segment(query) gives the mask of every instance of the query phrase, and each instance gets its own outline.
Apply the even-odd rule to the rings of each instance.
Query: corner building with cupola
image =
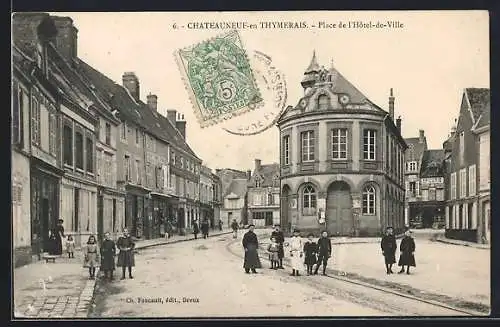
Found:
[[[288,106],[278,120],[277,125],[280,131],[281,225],[287,231],[299,228],[303,234],[311,232],[317,235],[324,229],[332,236],[378,236],[388,226],[393,226],[397,234],[404,229],[404,152],[407,146],[401,135],[401,118],[394,120],[394,98],[392,88],[390,92],[388,112],[373,103],[336,70],[333,66],[328,69],[319,66],[315,53],[301,83],[304,91],[296,106]]]

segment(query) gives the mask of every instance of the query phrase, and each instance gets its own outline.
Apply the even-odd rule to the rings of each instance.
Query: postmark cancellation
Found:
[[[215,124],[255,109],[263,105],[263,99],[250,64],[249,59],[237,31],[231,31],[175,52],[175,57],[191,101],[194,107],[197,119],[202,128]]]

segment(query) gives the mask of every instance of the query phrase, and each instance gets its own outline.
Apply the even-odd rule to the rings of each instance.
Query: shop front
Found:
[[[149,235],[149,226],[151,225],[150,221],[152,221],[152,213],[150,213],[150,197],[149,192],[143,189],[135,187],[129,184],[126,190],[127,194],[125,200],[125,227],[127,227],[131,235],[136,238],[147,238]]]
[[[118,237],[125,225],[125,193],[103,187],[99,187],[98,205],[97,232],[99,241],[103,240],[104,233],[109,232],[114,238]]]
[[[53,167],[46,167],[42,164],[36,164],[37,160],[33,157],[30,174],[31,219],[31,245],[32,253],[40,258],[42,253],[48,251],[49,247],[49,231],[55,228],[59,217],[59,190],[60,186],[61,172]]]
[[[151,192],[152,200],[152,205],[153,209],[152,222],[150,234],[151,238],[159,238],[164,236],[166,231],[166,226],[168,218],[171,216],[171,210],[169,204],[169,197],[161,193]]]

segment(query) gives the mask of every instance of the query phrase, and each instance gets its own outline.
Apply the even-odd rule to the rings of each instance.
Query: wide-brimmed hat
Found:
[[[298,229],[296,229],[292,232],[295,233],[300,233],[300,230]]]
[[[255,227],[255,225],[253,224],[249,224],[248,227]]]
[[[310,237],[308,236],[313,236],[314,238],[314,234],[312,233],[307,233],[309,234],[306,236]]]
[[[392,226],[388,226],[387,228],[386,226],[386,230],[390,229],[394,229],[393,228]]]

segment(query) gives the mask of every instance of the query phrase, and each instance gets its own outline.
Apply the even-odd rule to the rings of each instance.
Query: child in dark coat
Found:
[[[307,275],[312,275],[313,273],[312,269],[313,269],[314,264],[316,264],[317,260],[317,245],[313,240],[314,235],[311,232],[308,236],[308,240],[305,242],[303,251],[305,255],[305,260],[304,262],[307,267]]]
[[[404,237],[401,241],[400,246],[400,257],[398,265],[402,267],[398,274],[404,273],[404,268],[406,265],[406,273],[410,275],[410,266],[416,267],[416,264],[414,254],[415,248],[415,244],[414,240],[411,236],[411,231],[407,230]]]

